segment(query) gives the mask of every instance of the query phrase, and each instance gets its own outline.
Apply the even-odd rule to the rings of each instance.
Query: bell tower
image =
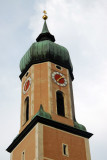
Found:
[[[49,32],[46,21],[47,18],[46,11],[44,11],[44,23],[42,31],[35,41],[31,46],[22,58],[20,62],[20,69],[21,71],[20,78],[22,82],[21,93],[21,105],[20,128],[19,133],[17,137],[13,141],[7,149],[7,151],[11,153],[11,160],[73,160],[91,160],[89,147],[88,140],[92,135],[91,133],[87,132],[85,127],[77,122],[75,116],[74,104],[73,93],[72,82],[74,78],[73,73],[73,67],[70,58],[68,50],[66,48],[55,43],[55,39],[53,35]]]

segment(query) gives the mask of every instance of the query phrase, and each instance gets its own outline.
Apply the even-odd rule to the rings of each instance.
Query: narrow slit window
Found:
[[[63,145],[63,155],[68,156],[68,145],[64,144]]]
[[[61,116],[65,116],[64,102],[64,99],[63,92],[59,91],[56,92],[57,104],[57,114]]]
[[[22,155],[22,160],[25,160],[25,152],[23,150]]]

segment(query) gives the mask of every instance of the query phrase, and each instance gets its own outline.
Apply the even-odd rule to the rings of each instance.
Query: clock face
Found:
[[[31,84],[31,79],[32,78],[28,77],[23,86],[23,91],[24,95],[29,89]]]
[[[52,78],[55,83],[60,86],[66,86],[67,85],[67,81],[65,77],[62,73],[58,72],[53,72],[52,74]]]

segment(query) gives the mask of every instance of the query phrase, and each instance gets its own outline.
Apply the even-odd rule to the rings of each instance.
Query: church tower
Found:
[[[13,141],[7,149],[7,151],[11,153],[11,157],[10,160],[91,160],[89,147],[88,140],[92,135],[91,133],[87,132],[85,127],[77,122],[75,116],[73,93],[72,82],[74,78],[73,73],[73,67],[70,58],[68,50],[62,46],[55,43],[55,39],[53,35],[49,31],[46,22],[47,16],[44,10],[44,23],[42,31],[35,41],[31,46],[22,58],[20,62],[20,69],[21,71],[20,78],[22,82],[21,95],[21,105],[20,128],[19,133],[17,137]]]

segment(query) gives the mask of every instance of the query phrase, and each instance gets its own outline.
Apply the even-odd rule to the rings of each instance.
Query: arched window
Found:
[[[58,115],[63,116],[65,116],[64,101],[64,99],[63,92],[59,91],[56,92],[57,104],[57,111]]]
[[[29,119],[29,97],[26,97],[25,101],[24,102],[24,110],[23,114],[24,112],[23,117],[23,121],[24,119],[23,124],[25,124]]]

